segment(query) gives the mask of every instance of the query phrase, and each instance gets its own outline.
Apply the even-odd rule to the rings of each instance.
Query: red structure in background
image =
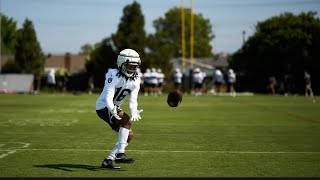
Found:
[[[64,60],[64,67],[66,68],[69,73],[71,69],[71,57],[70,53],[66,53]]]

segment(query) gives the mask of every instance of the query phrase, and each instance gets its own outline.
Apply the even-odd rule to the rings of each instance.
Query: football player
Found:
[[[232,70],[234,69],[229,69],[227,76],[228,80],[228,82],[227,80],[229,88],[230,96],[235,97],[236,95],[235,87],[234,86],[236,82],[236,75],[234,71]]]
[[[181,90],[182,79],[183,75],[181,72],[182,71],[178,68],[176,68],[174,73],[173,75],[173,79],[175,90]]]
[[[132,163],[134,159],[126,156],[125,149],[128,144],[133,138],[132,121],[139,121],[141,118],[140,113],[144,110],[138,110],[138,104],[137,100],[140,87],[140,79],[137,74],[137,70],[141,63],[139,55],[134,49],[124,49],[119,53],[117,60],[117,68],[113,69],[109,69],[105,75],[105,83],[102,91],[96,102],[96,114],[107,123],[108,123],[111,128],[118,133],[118,139],[116,144],[107,157],[106,156],[101,165],[102,168],[119,169],[121,168],[116,163]],[[131,117],[120,108],[127,96],[129,96],[129,108],[131,112]]]
[[[163,88],[165,75],[164,74],[160,68],[157,69],[158,77],[158,90],[157,90],[159,95],[162,95]]]
[[[206,76],[206,73],[201,71],[201,69],[199,68],[195,68],[192,79],[194,84],[194,87],[195,95],[198,96],[202,95],[203,87],[203,82]]]

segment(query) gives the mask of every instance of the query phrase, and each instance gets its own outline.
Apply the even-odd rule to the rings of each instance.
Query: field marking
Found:
[[[79,122],[79,119],[74,119],[76,118],[70,119],[66,120],[68,121],[53,119],[55,118],[40,118],[42,119],[37,118],[35,119],[25,119],[21,120],[13,119],[9,119],[0,123],[0,126],[7,127],[11,125],[22,126],[30,125],[30,124],[34,125],[45,126],[53,126],[57,127],[58,126],[69,126],[73,124],[75,124]]]
[[[1,159],[6,156],[7,156],[16,152],[18,150],[11,150],[6,153],[0,155],[0,159]]]
[[[94,111],[90,110],[84,110],[76,108],[66,108],[64,109],[51,109],[43,110],[38,113],[42,114],[46,114],[59,113],[69,113],[73,112],[80,113],[95,113]]]
[[[7,142],[7,144],[21,144],[22,145],[21,148],[17,148],[15,147],[11,148],[13,149],[0,149],[0,151],[7,151],[7,153],[1,154],[0,155],[0,159],[1,159],[7,156],[16,152],[18,151],[16,150],[21,150],[22,147],[23,148],[28,148],[30,145],[30,143],[16,142]],[[2,147],[6,145],[6,144],[0,144],[1,145],[0,147]]]
[[[133,152],[137,152],[156,153],[216,153],[243,154],[320,154],[320,152],[306,151],[296,151],[298,152],[290,151],[193,151],[187,150],[183,151],[169,150],[127,150],[125,151]],[[25,149],[27,148],[21,149],[18,148],[14,150],[25,151],[85,151],[89,152],[96,151],[110,151],[112,150],[90,149],[40,149]]]

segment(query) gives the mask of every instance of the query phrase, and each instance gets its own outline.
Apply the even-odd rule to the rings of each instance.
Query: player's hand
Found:
[[[139,121],[141,118],[140,113],[143,112],[143,109],[139,110],[137,110],[133,112],[132,113],[132,117],[129,119],[132,121]]]
[[[117,120],[121,120],[121,117],[118,115],[117,110],[117,106],[114,106],[113,110],[111,112],[112,116],[116,118]]]

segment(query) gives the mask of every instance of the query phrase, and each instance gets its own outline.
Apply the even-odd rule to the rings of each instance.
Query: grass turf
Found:
[[[198,97],[188,95],[184,95],[181,106],[174,108],[169,107],[166,103],[166,94],[160,97],[139,95],[139,107],[143,109],[141,121],[134,122],[134,138],[127,148],[127,154],[137,160],[132,164],[119,164],[123,168],[119,171],[99,169],[102,160],[110,151],[117,140],[117,135],[105,122],[98,118],[95,112],[95,104],[98,94],[88,95],[84,94],[77,96],[69,94],[58,94],[50,95],[43,93],[38,95],[16,94],[0,94],[0,177],[7,177],[320,177],[320,100],[318,96],[314,104],[310,98],[299,96],[272,96],[262,95],[234,97],[206,95]],[[122,108],[129,113],[127,99]]]

